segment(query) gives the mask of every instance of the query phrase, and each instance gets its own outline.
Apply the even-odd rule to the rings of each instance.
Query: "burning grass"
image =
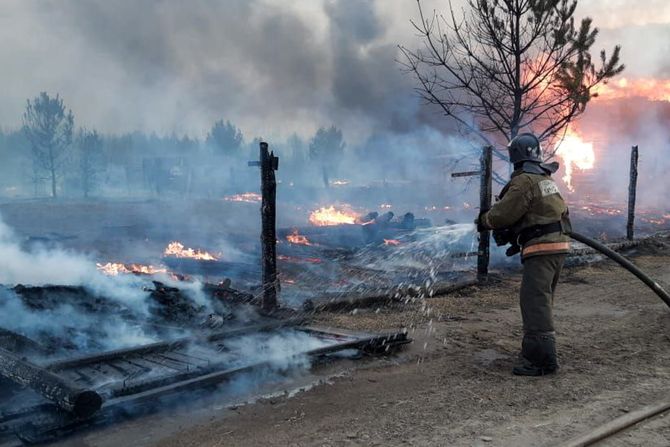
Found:
[[[182,243],[173,240],[166,248],[163,255],[166,257],[187,258],[198,260],[213,261],[217,261],[221,255],[215,255],[203,250],[190,248],[186,248]]]
[[[356,224],[359,216],[348,207],[337,207],[332,205],[327,207],[323,207],[317,210],[312,211],[309,217],[309,222],[315,226],[329,226],[347,224]]]
[[[104,264],[100,263],[96,263],[97,269],[107,276],[117,276],[121,274],[152,275],[168,273],[166,267],[157,267],[150,265],[132,264],[128,264],[108,262]]]
[[[294,228],[291,234],[287,235],[286,238],[291,244],[307,246],[313,246],[314,244],[310,242],[306,236],[299,234],[298,228]]]

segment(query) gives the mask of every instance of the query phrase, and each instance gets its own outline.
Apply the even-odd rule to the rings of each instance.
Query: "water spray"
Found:
[[[652,279],[626,258],[603,244],[576,232],[570,232],[565,233],[570,237],[576,241],[584,244],[614,261],[632,273],[653,291],[670,307],[670,296],[660,285],[660,284]],[[509,256],[519,253],[521,248],[515,233],[509,230],[503,230],[494,232],[494,237],[498,246],[511,244],[506,253]]]

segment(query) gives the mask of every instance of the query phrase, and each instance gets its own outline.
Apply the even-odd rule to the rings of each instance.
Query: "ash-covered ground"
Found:
[[[517,294],[520,275],[508,272],[497,276],[491,284],[397,306],[373,308],[344,313],[322,313],[317,319],[320,323],[360,330],[381,330],[406,325],[415,341],[406,352],[385,359],[346,364],[346,369],[323,367],[316,373],[336,376],[314,387],[307,386],[306,377],[294,381],[306,391],[281,395],[269,395],[244,406],[245,397],[238,397],[230,408],[218,400],[130,420],[106,429],[80,434],[58,445],[112,446],[129,442],[139,446],[297,445],[316,446],[352,446],[356,445],[553,446],[636,409],[666,398],[669,369],[670,315],[666,306],[650,291],[610,261],[566,268],[556,296],[556,318],[561,369],[556,376],[537,378],[514,377],[509,372],[519,349],[521,333]],[[666,287],[670,282],[668,236],[660,236],[625,253]],[[608,439],[606,446],[666,446],[669,435],[667,413]]]
[[[218,325],[248,321],[254,314],[253,306],[233,309],[231,302],[256,302],[260,296],[260,214],[257,196],[251,195],[238,202],[230,199],[178,201],[138,200],[34,200],[8,201],[0,204],[2,264],[0,280],[5,286],[3,305],[6,322],[0,326],[29,337],[58,339],[63,347],[88,351],[124,347],[161,338],[183,336],[183,326],[196,327],[214,315]],[[437,294],[442,288],[472,280],[476,263],[477,236],[471,223],[477,210],[465,208],[427,211],[403,202],[365,213],[363,207],[332,206],[350,214],[351,222],[321,226],[314,223],[314,211],[319,209],[319,202],[299,205],[278,201],[278,259],[281,285],[280,305],[300,311],[322,302],[379,296],[399,299]],[[575,228],[589,235],[615,241],[625,230],[622,213],[597,211],[614,209],[577,204],[571,209]],[[668,222],[662,213],[651,220],[645,213],[638,217],[638,236],[667,228]],[[493,247],[492,268],[518,270],[518,257],[506,258],[502,249]],[[413,218],[408,222],[404,212],[388,217],[396,209],[407,210]],[[144,322],[152,323],[152,329],[137,329]],[[39,286],[56,286],[44,292]],[[116,266],[111,272],[103,267]],[[82,338],[78,332],[90,334]]]
[[[34,360],[50,361],[186,337],[204,330],[231,329],[264,320],[257,307],[260,290],[259,204],[255,199],[249,202],[222,199],[176,202],[153,201],[57,201],[53,200],[11,201],[0,205],[3,221],[0,233],[2,300],[1,328],[19,335],[8,337],[18,352],[27,353]],[[445,346],[456,346],[458,350],[446,352],[456,365],[452,385],[462,379],[471,393],[479,384],[459,375],[465,371],[501,379],[516,350],[515,301],[518,258],[506,258],[500,249],[494,249],[492,259],[493,277],[506,278],[482,288],[470,288],[455,297],[440,295],[440,286],[462,283],[473,277],[478,239],[470,222],[476,212],[466,207],[452,216],[433,212],[413,215],[412,226],[404,213],[390,217],[387,206],[372,214],[342,206],[334,208],[355,213],[353,222],[323,226],[313,223],[313,210],[330,209],[313,204],[291,213],[280,212],[279,269],[282,286],[280,305],[296,316],[307,316],[326,326],[372,331],[411,328],[415,343],[408,353],[387,361],[400,366],[393,376],[407,373],[416,359],[421,364],[433,359],[436,368]],[[298,374],[249,377],[215,393],[218,399],[189,401],[189,406],[203,401],[199,416],[207,418],[233,401],[256,399],[260,394],[307,385],[342,371],[335,366],[320,366],[304,377],[311,364],[291,357],[305,347],[305,340],[285,334],[266,350],[279,360],[292,362]],[[573,213],[575,226],[590,235],[613,240],[621,233],[621,213],[598,212],[580,205]],[[593,289],[608,289],[598,276],[602,267],[568,271],[566,297],[573,293],[594,293],[588,290],[572,291],[573,285],[593,284]],[[481,322],[488,310],[480,303],[490,299],[501,312],[493,329],[486,323],[461,331],[467,321]],[[255,343],[241,341],[239,357],[244,364],[266,357]],[[345,437],[354,444],[384,438],[379,431],[356,430]],[[103,427],[81,436],[91,436],[91,446],[120,441]],[[651,239],[639,247],[665,259],[667,239]],[[161,416],[134,415],[150,423],[160,436],[172,436]],[[660,219],[639,224],[638,235],[661,230],[667,221]],[[321,300],[348,300],[339,312],[328,312],[316,305]],[[499,334],[491,347],[478,349],[468,337],[479,340],[483,333]],[[580,314],[598,313],[600,305],[585,298],[577,304]],[[141,265],[149,270],[109,272],[103,267],[111,263],[131,269]],[[127,440],[139,435],[128,421],[119,436]],[[651,272],[667,283],[665,274],[650,257]],[[236,428],[229,433],[232,445],[245,445]],[[363,306],[363,299],[372,296],[386,297],[371,307]],[[417,397],[425,394],[421,383],[409,380]],[[332,440],[341,439],[337,426],[326,426]],[[643,287],[628,278],[617,282],[633,289]],[[354,403],[353,410],[366,418],[363,401]],[[382,374],[384,361],[365,364]],[[260,423],[253,419],[233,422],[236,427]],[[591,255],[575,260],[582,265],[599,259]],[[304,430],[305,444],[310,445],[317,440]],[[173,408],[174,401],[163,402],[164,409]],[[262,429],[255,442],[264,444]],[[207,445],[206,429],[199,440]],[[177,405],[174,417],[181,421],[180,411]],[[137,445],[150,445],[154,441],[146,439]],[[492,374],[488,367],[500,368]],[[173,442],[186,442],[178,436]]]

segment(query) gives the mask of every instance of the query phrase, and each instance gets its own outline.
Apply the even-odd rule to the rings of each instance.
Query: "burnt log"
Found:
[[[12,331],[0,328],[0,347],[11,352],[25,354],[29,353],[43,355],[49,354],[50,352],[47,348],[27,337]]]
[[[154,289],[146,289],[150,293],[151,303],[150,312],[160,320],[183,323],[192,323],[198,320],[202,315],[203,307],[198,305],[178,288],[167,286],[159,281],[153,281]]]
[[[54,309],[65,303],[72,306],[78,310],[86,312],[117,313],[122,310],[119,305],[102,297],[93,295],[89,290],[82,286],[51,285],[37,286],[26,286],[18,283],[14,288],[10,289],[22,300],[23,304],[32,310],[47,310]]]
[[[414,214],[410,212],[407,212],[402,218],[400,221],[400,227],[404,229],[410,230],[414,230],[416,227],[416,220]]]
[[[379,213],[375,211],[371,212],[370,212],[361,218],[359,220],[362,222],[370,222],[378,218],[379,217]]]
[[[379,225],[388,224],[393,220],[394,214],[393,212],[389,211],[375,218],[374,223]]]
[[[391,224],[394,216],[394,212],[388,212],[379,216],[371,222],[363,224],[362,228],[365,238],[366,243],[383,243],[384,239],[394,239],[398,230],[391,227]]]
[[[362,247],[373,242],[383,243],[383,239],[395,239],[418,228],[430,227],[432,223],[429,219],[421,218],[415,218],[412,213],[407,213],[398,219],[393,219],[393,214],[386,213],[365,224],[345,224],[324,226],[295,227],[278,229],[277,234],[280,241],[285,242],[287,237],[297,230],[298,234],[307,237],[310,242],[323,247],[354,248]],[[289,244],[294,247],[301,247],[296,244]],[[374,215],[376,213],[370,213],[365,217]]]
[[[84,418],[90,417],[102,407],[102,398],[98,393],[92,390],[81,389],[66,381],[57,375],[41,367],[19,357],[4,349],[0,348],[0,375],[20,385],[29,387],[48,400],[53,402],[61,409],[74,413],[77,417]]]
[[[235,304],[244,304],[248,303],[255,304],[259,304],[254,296],[250,293],[237,290],[231,287],[231,281],[229,279],[219,284],[203,284],[203,291],[206,295],[218,300],[224,304],[230,303]]]

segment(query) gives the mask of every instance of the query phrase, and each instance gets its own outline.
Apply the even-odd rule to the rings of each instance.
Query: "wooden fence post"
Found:
[[[262,309],[269,313],[277,307],[277,298],[280,287],[277,272],[276,233],[276,185],[275,172],[278,168],[279,158],[269,151],[267,142],[260,142],[260,160],[248,162],[249,166],[259,166],[261,171],[261,193],[262,197],[261,210],[262,225],[261,232],[261,241],[262,255],[261,259],[262,269],[262,284],[263,290]]]
[[[492,205],[492,156],[493,148],[490,146],[483,148],[481,159],[480,194],[480,211],[488,211]],[[487,278],[490,255],[490,238],[491,232],[488,230],[480,233],[479,238],[478,258],[477,269],[477,275],[479,280],[484,280]]]
[[[638,146],[633,146],[631,151],[630,172],[628,204],[627,234],[627,240],[634,240],[634,225],[635,215],[636,195],[638,172],[638,163],[639,153]]]

